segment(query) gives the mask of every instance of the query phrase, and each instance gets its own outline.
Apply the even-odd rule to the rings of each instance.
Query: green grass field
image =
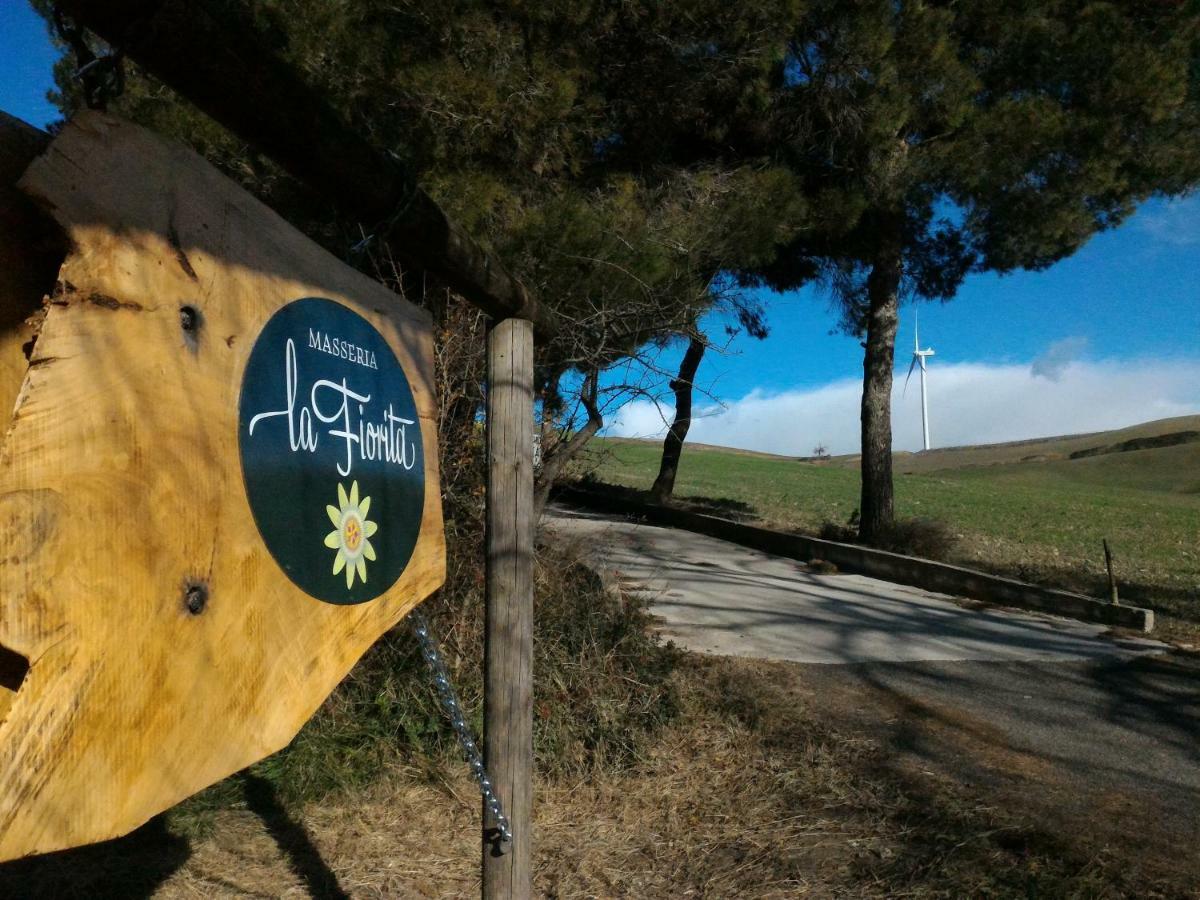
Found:
[[[997,448],[980,448],[980,464],[972,464],[972,447],[907,457],[922,462],[915,473],[897,459],[896,496],[899,517],[922,516],[945,522],[960,539],[947,558],[1030,580],[1098,593],[1104,587],[1103,538],[1113,547],[1123,597],[1180,618],[1200,621],[1200,442],[1067,460],[1059,445],[1048,442],[1008,453],[1013,462],[997,462]],[[782,529],[816,533],[824,522],[845,523],[858,505],[859,475],[852,457],[817,463],[706,447],[685,447],[675,497],[724,501],[729,513]],[[649,488],[657,471],[660,449],[657,443],[621,440],[596,440],[590,462],[599,480],[640,489]],[[1103,446],[1122,431],[1093,437],[1089,443]]]

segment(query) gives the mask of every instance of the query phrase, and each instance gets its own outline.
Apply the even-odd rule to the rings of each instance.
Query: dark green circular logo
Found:
[[[394,584],[408,564],[419,534],[424,502],[424,459],[419,420],[407,377],[383,337],[361,316],[330,299],[305,297],[288,304],[272,315],[253,346],[243,378],[239,404],[239,446],[245,487],[257,527],[271,554],[293,582],[313,597],[335,604],[357,604],[376,598]]]

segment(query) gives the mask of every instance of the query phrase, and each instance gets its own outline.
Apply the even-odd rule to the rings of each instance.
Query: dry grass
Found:
[[[541,897],[732,898],[837,897],[1180,897],[1193,895],[1194,865],[1170,877],[1149,877],[1133,849],[1127,854],[1088,841],[1093,822],[1053,822],[1020,804],[909,762],[876,734],[855,724],[859,717],[896,713],[855,691],[815,697],[805,689],[804,667],[739,660],[688,658],[673,676],[682,714],[647,743],[636,761],[617,770],[541,777],[537,787],[535,884]],[[374,785],[287,809],[250,797],[216,813],[205,836],[173,836],[167,851],[156,845],[91,856],[88,866],[56,859],[28,869],[0,873],[0,895],[44,897],[154,896],[163,898],[330,897],[470,897],[478,892],[478,800],[460,765],[447,764],[433,782],[427,768],[394,766]],[[177,861],[150,892],[122,893],[111,890],[139,873],[159,871],[164,852]],[[1039,793],[1053,774],[1026,767],[1022,793]],[[19,877],[23,893],[5,893]]]
[[[837,810],[856,790],[843,763],[856,754],[852,742],[834,765],[831,746],[806,748],[802,770],[776,756],[749,727],[702,709],[704,700],[694,693],[688,701],[700,718],[665,729],[639,764],[621,773],[542,779],[537,788],[537,882],[539,897],[790,897],[825,889],[842,880],[858,856],[875,852],[876,839]],[[290,829],[275,828],[241,802],[216,813],[206,836],[191,839],[186,860],[152,895],[164,898],[335,896],[337,888],[353,897],[462,897],[477,893],[478,796],[461,770],[433,786],[420,771],[396,767],[384,783],[301,809]],[[33,874],[41,896],[104,896],[132,861],[124,856],[115,868],[48,865]],[[298,849],[299,863],[281,848],[272,830],[304,834]]]

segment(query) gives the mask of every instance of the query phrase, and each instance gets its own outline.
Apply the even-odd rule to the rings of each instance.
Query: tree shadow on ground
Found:
[[[717,516],[740,522],[751,521],[757,519],[758,513],[754,507],[741,501],[728,498],[715,498],[685,497],[673,501],[673,505],[691,512]]]
[[[189,860],[192,852],[190,840],[169,830],[166,814],[161,814],[127,836],[92,845],[36,856],[0,865],[0,897],[18,900],[63,900],[80,897],[89,900],[139,900],[150,897]],[[279,799],[274,784],[260,776],[245,772],[240,778],[247,808],[259,818],[312,900],[349,900],[350,895],[343,889],[302,824],[292,817]]]
[[[898,846],[893,857],[870,862],[863,871],[890,884],[902,884],[915,876],[945,878],[963,886],[963,896],[1024,891],[1029,896],[1187,896],[1199,872],[1195,856],[1177,852],[1196,833],[1195,791],[1151,770],[1139,784],[1124,765],[1083,760],[1046,749],[1017,748],[1010,744],[1004,731],[976,718],[893,693],[901,717],[873,765],[864,773],[885,781],[895,793],[890,818],[910,839]],[[1107,693],[1113,666],[1109,663],[1083,677]],[[1117,694],[1144,699],[1142,688],[1157,692],[1132,674]],[[1156,720],[1153,708],[1138,713],[1138,720]],[[1004,880],[992,883],[989,870],[1006,873]],[[1196,731],[1194,716],[1187,730],[1194,740]],[[1181,746],[1180,755],[1195,756]]]
[[[291,816],[280,801],[273,784],[261,776],[247,773],[242,776],[247,807],[259,817],[285,856],[292,871],[303,883],[313,900],[349,900],[349,896],[341,886],[336,876],[322,857],[305,827]]]
[[[882,740],[877,770],[903,790],[908,802],[896,810],[904,822],[936,834],[959,834],[977,844],[974,853],[1014,853],[1020,858],[1053,858],[1066,866],[1059,874],[1028,872],[1029,883],[1053,895],[1136,889],[1146,896],[1174,896],[1181,886],[1194,883],[1200,868],[1196,859],[1176,852],[1197,832],[1200,789],[1192,772],[1200,756],[1199,661],[1185,654],[1131,659],[1101,659],[1072,663],[992,663],[903,666],[883,664],[847,667],[847,681],[861,685],[857,698],[872,697],[890,714],[890,723],[870,729]],[[925,865],[928,848],[914,842],[885,867],[889,875]],[[1043,692],[1062,701],[1035,702]],[[954,831],[954,819],[973,827]]]
[[[673,496],[667,501],[669,506],[691,512],[717,516],[741,522],[753,521],[758,518],[757,510],[752,506],[742,501],[729,498],[719,498],[692,496]],[[586,479],[580,482],[580,487],[594,491],[601,491],[610,498],[627,502],[653,504],[648,491],[626,486],[612,484],[591,479]]]
[[[1015,746],[1008,726],[946,700],[954,685],[968,692],[997,691],[997,679],[977,683],[971,676],[980,665],[993,665],[1000,678],[1027,670],[1019,695],[1063,677],[1093,695],[1096,717],[1133,735],[1152,728],[1161,733],[1160,746],[1173,749],[1184,765],[1196,758],[1195,742],[1200,738],[1200,709],[1193,698],[1199,667],[1188,660],[1093,661],[1070,664],[986,664],[821,666],[715,659],[696,663],[710,678],[713,707],[754,729],[775,765],[800,773],[836,765],[835,796],[817,796],[829,818],[854,835],[850,878],[871,897],[884,885],[889,893],[952,896],[1188,896],[1200,872],[1200,858],[1179,852],[1197,827],[1196,788],[1172,782],[1167,773],[1145,772],[1144,745],[1129,748],[1139,758],[1129,767],[1079,759],[1055,746]],[[797,775],[795,795],[784,789],[779,796],[785,814],[800,815],[814,803],[814,781]]]

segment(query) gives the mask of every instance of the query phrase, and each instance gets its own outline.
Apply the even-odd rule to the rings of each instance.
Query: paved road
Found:
[[[796,666],[790,680],[794,691],[838,727],[870,734],[884,750],[882,766],[911,774],[913,780],[944,779],[983,806],[1018,812],[1026,830],[1041,832],[1091,858],[1119,858],[1136,867],[1136,879],[1148,887],[1141,896],[1199,897],[1200,841],[1200,656],[1173,652],[1128,658],[1101,655],[1086,661],[873,663],[839,666]],[[1170,884],[1193,884],[1193,889],[1179,895],[1178,888],[1151,890],[1161,879]]]
[[[664,631],[684,647],[701,652],[804,663],[774,675],[809,708],[821,710],[839,729],[848,725],[873,735],[889,752],[884,763],[924,777],[946,778],[991,803],[1024,810],[1028,821],[1045,830],[1089,843],[1095,853],[1117,846],[1152,872],[1193,871],[1200,839],[1200,655],[1173,653],[1156,641],[1114,638],[1102,627],[1055,618],[961,604],[948,597],[858,576],[814,574],[805,565],[695,534],[565,509],[554,509],[549,525],[601,568],[649,594]]]
[[[578,547],[594,564],[652,598],[652,611],[664,621],[663,631],[679,645],[700,652],[810,663],[845,663],[989,660],[1080,660],[1098,657],[1127,657],[1166,649],[1156,641],[1107,638],[1107,627],[1051,617],[964,604],[940,594],[851,574],[823,575],[813,572],[804,564],[693,533],[558,507],[551,510],[550,527]]]

